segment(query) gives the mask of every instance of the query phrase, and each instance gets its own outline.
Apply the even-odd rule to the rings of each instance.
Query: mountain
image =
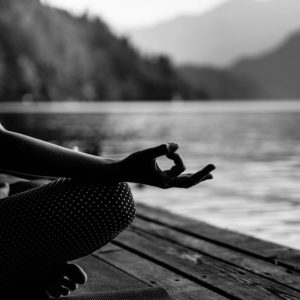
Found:
[[[264,88],[264,93],[261,94],[261,98],[293,99],[300,99],[300,32],[291,37],[277,49],[259,57],[246,59],[242,60],[234,66],[231,70],[237,77],[242,76],[254,81]]]
[[[300,99],[300,31],[294,34],[283,42],[277,49],[256,57],[245,58],[236,63],[233,67],[225,69],[209,67],[189,66],[182,66],[178,67],[178,71],[182,77],[188,84],[189,88],[197,99],[271,99]]]
[[[106,25],[99,18],[91,18],[86,16],[76,17],[62,10],[55,9],[41,4],[39,0],[0,0],[0,101],[23,101],[82,100],[167,100],[178,94],[185,96],[186,90],[185,85],[166,56],[142,56],[129,42],[126,38],[114,36]]]
[[[289,35],[300,29],[300,0],[275,0],[260,2],[252,0],[229,0],[213,10],[201,15],[194,15],[180,17],[157,25],[153,27],[134,30],[127,33],[131,40],[142,50],[149,53],[163,53],[168,55],[178,64],[190,64],[211,65],[221,67],[227,67],[243,57],[248,56],[253,56],[261,54],[279,46]]]
[[[211,100],[242,100],[251,99],[251,100],[260,98],[264,92],[258,82],[240,74],[236,74],[230,70],[225,70],[209,67],[182,66],[178,68],[178,71],[182,77],[188,84],[190,89],[193,93],[194,99]]]

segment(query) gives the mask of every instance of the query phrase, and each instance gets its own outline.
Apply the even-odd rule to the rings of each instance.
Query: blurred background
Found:
[[[172,141],[181,144],[180,152],[184,158],[189,171],[196,171],[209,163],[216,164],[215,180],[187,190],[162,190],[146,186],[132,185],[136,200],[193,218],[300,249],[300,0],[154,0],[150,1],[142,0],[0,0],[0,121],[6,128],[71,148],[77,147],[83,152],[114,158],[122,158],[134,151]],[[168,161],[160,160],[162,167],[169,167]]]

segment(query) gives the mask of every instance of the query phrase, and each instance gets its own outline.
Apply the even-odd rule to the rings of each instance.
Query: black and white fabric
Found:
[[[52,271],[61,264],[88,255],[109,242],[128,226],[134,220],[135,210],[133,198],[128,184],[120,183],[109,185],[79,182],[71,179],[59,179],[46,184],[12,195],[0,200],[0,286],[5,287],[15,286],[18,282],[30,281],[34,282],[41,274]]]

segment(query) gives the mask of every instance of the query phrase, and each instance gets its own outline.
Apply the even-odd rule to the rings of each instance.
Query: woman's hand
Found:
[[[174,187],[181,188],[189,188],[200,183],[200,182],[211,179],[214,177],[210,174],[215,168],[215,166],[210,164],[201,170],[193,174],[190,173],[186,174],[181,174],[185,171],[185,167],[181,157],[176,151],[178,150],[179,146],[173,143],[164,144],[154,148],[151,148],[141,151],[132,154],[120,162],[122,177],[125,181],[144,184],[166,189]],[[161,170],[157,163],[156,159],[161,156],[165,156],[174,162],[174,166],[169,170]]]

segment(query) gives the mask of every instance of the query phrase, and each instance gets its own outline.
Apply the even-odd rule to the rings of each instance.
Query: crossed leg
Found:
[[[29,286],[43,278],[42,274],[51,274],[68,261],[74,260],[87,255],[102,247],[109,242],[133,221],[135,213],[134,201],[129,186],[125,183],[120,183],[109,185],[79,182],[71,179],[60,179],[43,185],[38,185],[23,192],[19,192],[0,200],[0,263],[1,267],[0,276],[0,286],[9,287],[22,284]]]

